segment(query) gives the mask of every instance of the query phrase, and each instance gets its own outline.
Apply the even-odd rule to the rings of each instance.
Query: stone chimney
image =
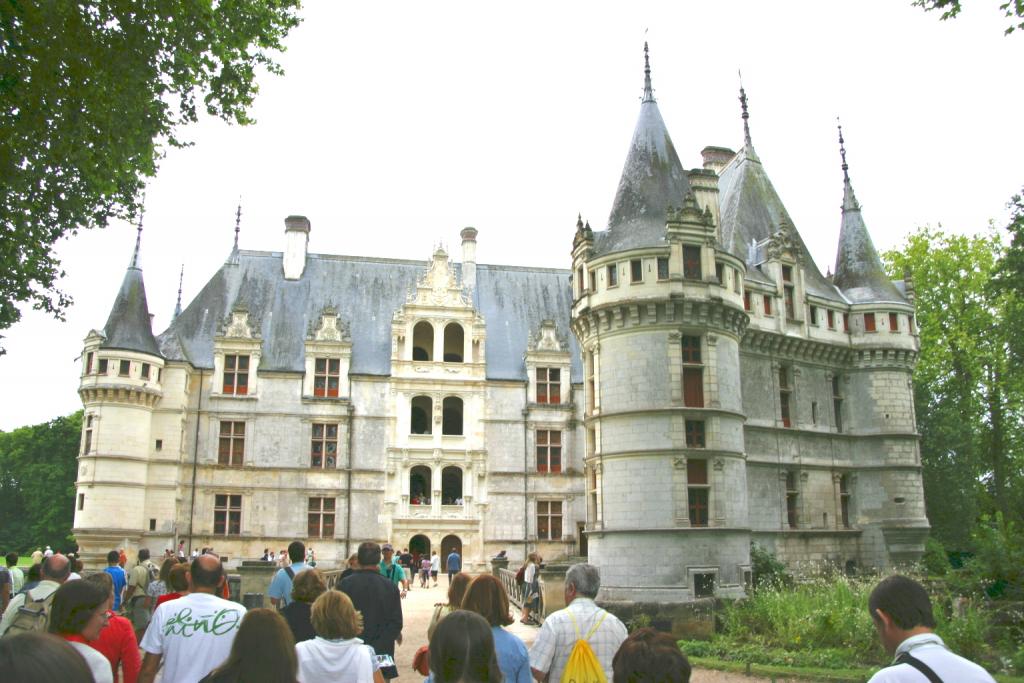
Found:
[[[472,227],[466,227],[460,233],[462,240],[462,281],[465,288],[470,290],[475,289],[476,277],[476,238],[478,231]]]
[[[720,217],[718,187],[718,177],[716,173],[708,168],[705,163],[705,169],[694,169],[688,172],[688,179],[693,193],[698,205],[702,211],[706,209],[710,211],[714,221],[716,234],[720,227]]]
[[[305,269],[308,241],[311,224],[305,216],[292,215],[285,218],[285,226],[286,242],[283,260],[284,278],[290,280],[297,280],[301,278]]]
[[[710,170],[719,175],[736,154],[733,150],[721,147],[709,146],[702,150],[703,165],[704,169]]]

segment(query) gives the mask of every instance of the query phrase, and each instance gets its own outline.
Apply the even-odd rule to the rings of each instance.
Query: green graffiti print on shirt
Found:
[[[223,635],[238,628],[242,617],[241,613],[233,609],[221,609],[213,613],[198,615],[194,615],[191,608],[186,607],[172,616],[164,625],[164,636],[177,635],[187,638],[198,632],[216,635]]]

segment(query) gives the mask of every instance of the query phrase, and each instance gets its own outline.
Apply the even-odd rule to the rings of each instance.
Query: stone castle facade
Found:
[[[284,252],[233,250],[226,262],[162,334],[153,336],[139,261],[139,243],[105,327],[86,336],[80,392],[85,408],[74,530],[85,557],[97,559],[111,547],[212,546],[232,558],[251,558],[301,537],[326,561],[341,562],[362,539],[385,540],[422,552],[460,548],[469,568],[481,568],[501,549],[515,560],[536,549],[547,558],[584,554],[603,569],[603,596],[609,600],[683,602],[707,595],[741,595],[750,577],[750,542],[768,546],[784,560],[884,567],[920,557],[927,532],[910,378],[918,350],[911,284],[887,279],[862,218],[843,157],[844,198],[835,275],[819,272],[753,149],[743,95],[744,144],[739,152],[708,146],[702,169],[683,170],[653,96],[648,65],[641,111],[606,230],[577,222],[570,271],[476,264],[476,229],[464,228],[459,263],[439,247],[426,262],[309,254],[311,224],[301,216],[286,219]]]

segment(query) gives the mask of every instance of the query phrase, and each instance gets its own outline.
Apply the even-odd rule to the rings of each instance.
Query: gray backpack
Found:
[[[3,637],[8,637],[22,633],[35,631],[46,632],[49,624],[51,607],[56,591],[39,600],[32,599],[30,593],[26,593],[25,603],[19,608],[17,613]]]

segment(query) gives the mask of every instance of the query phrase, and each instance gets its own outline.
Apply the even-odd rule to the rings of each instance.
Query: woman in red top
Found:
[[[158,598],[156,604],[157,607],[168,601],[182,597],[188,594],[189,583],[188,578],[188,565],[184,564],[179,564],[170,570],[167,581],[169,591]]]
[[[138,645],[133,626],[128,619],[109,612],[107,627],[102,630],[98,639],[88,642],[90,646],[102,654],[110,663],[115,683],[119,680],[125,683],[136,683],[140,671],[141,663]],[[113,580],[107,572],[99,572],[89,576],[86,580],[96,583],[113,596]],[[118,678],[118,665],[122,666],[122,678]]]

